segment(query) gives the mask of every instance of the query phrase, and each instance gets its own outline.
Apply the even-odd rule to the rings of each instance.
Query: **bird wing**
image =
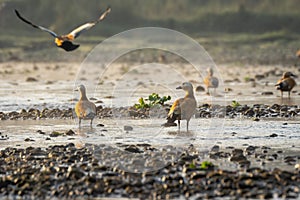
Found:
[[[180,114],[180,105],[183,100],[182,98],[178,99],[172,104],[172,106],[169,111],[168,116],[170,116],[174,114]]]
[[[175,121],[180,119],[181,117],[181,104],[183,100],[183,98],[179,98],[181,99],[177,99],[173,104],[169,111],[167,119],[167,123],[173,123]]]
[[[78,27],[69,33],[68,35],[70,35],[74,38],[76,38],[83,32],[87,30],[88,30],[94,26],[99,22],[102,21],[111,10],[111,9],[109,6],[101,15],[97,20],[93,22],[89,22],[82,25]]]
[[[20,15],[20,14],[15,8],[15,12],[18,18],[22,20],[24,22],[32,26],[33,27],[49,33],[50,34],[54,37],[58,37],[58,35],[54,32],[48,29],[38,25],[36,25],[26,19]]]
[[[210,77],[208,76],[206,76],[203,80],[204,83],[207,87],[210,86]]]

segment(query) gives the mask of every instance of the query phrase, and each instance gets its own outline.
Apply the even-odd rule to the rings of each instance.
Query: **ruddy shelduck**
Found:
[[[214,88],[214,92],[216,93],[216,89],[219,85],[219,81],[218,78],[214,77],[213,74],[213,70],[212,68],[208,68],[207,71],[208,74],[207,75],[204,79],[205,80],[203,80],[206,87],[207,94],[210,94],[209,89],[210,88]]]
[[[77,44],[73,44],[72,41],[76,38],[83,32],[91,28],[104,19],[111,10],[111,9],[109,6],[100,16],[97,20],[93,22],[89,22],[82,25],[73,30],[69,33],[65,35],[58,35],[54,32],[48,29],[38,25],[33,24],[33,23],[21,16],[19,12],[16,9],[15,12],[16,14],[19,19],[35,28],[39,29],[43,31],[47,32],[55,38],[55,42],[56,46],[61,48],[65,50],[66,51],[72,51],[76,49],[81,45]]]
[[[91,120],[90,123],[91,128],[94,117],[96,116],[96,106],[93,102],[89,101],[86,95],[86,90],[84,85],[80,85],[77,87],[77,91],[80,91],[80,98],[78,102],[76,103],[75,108],[75,112],[79,120],[79,128],[81,125],[81,121],[82,119],[86,120]]]
[[[278,81],[276,85],[275,84],[276,88],[276,89],[281,91],[281,99],[283,96],[283,92],[288,92],[288,96],[290,99],[290,93],[292,89],[293,89],[296,84],[295,80],[290,76],[296,76],[293,73],[289,72],[284,72],[282,78],[279,80]]]
[[[180,89],[185,90],[186,94],[184,98],[180,98],[175,101],[169,111],[166,124],[171,124],[175,122],[177,119],[178,123],[178,130],[180,130],[180,120],[186,120],[187,122],[186,129],[188,132],[189,128],[189,122],[191,118],[194,114],[196,110],[197,103],[195,98],[194,96],[193,87],[191,83],[189,82],[185,82],[180,86],[175,89]]]

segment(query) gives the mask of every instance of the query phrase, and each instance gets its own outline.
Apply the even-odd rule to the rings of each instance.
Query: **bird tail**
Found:
[[[174,122],[179,118],[179,115],[174,113],[170,115],[167,117],[167,122],[161,125],[167,127],[173,126],[177,126],[178,125]]]
[[[179,115],[174,113],[173,113],[167,117],[167,123],[173,123],[178,119]]]
[[[284,84],[285,83],[281,82],[276,84],[275,85],[277,90],[279,90],[283,88]]]

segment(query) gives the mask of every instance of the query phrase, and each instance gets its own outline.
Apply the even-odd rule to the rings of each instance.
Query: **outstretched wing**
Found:
[[[58,37],[56,33],[48,29],[41,26],[36,25],[26,19],[20,15],[20,14],[15,8],[15,12],[19,19],[20,19],[24,22],[32,26],[33,27],[49,33],[50,34],[54,37]]]
[[[70,35],[74,37],[72,38],[74,38],[78,37],[81,33],[91,28],[96,25],[96,24],[104,19],[109,12],[110,14],[111,9],[109,6],[101,15],[96,21],[87,23],[80,26],[72,31],[67,35]]]

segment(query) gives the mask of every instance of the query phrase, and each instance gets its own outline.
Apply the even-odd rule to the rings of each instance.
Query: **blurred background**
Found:
[[[193,38],[201,44],[213,58],[217,64],[229,63],[236,64],[261,64],[297,65],[296,51],[300,48],[300,4],[299,0],[200,0],[153,0],[149,1],[137,0],[70,0],[66,1],[52,0],[45,0],[41,1],[35,0],[0,0],[0,62],[11,61],[53,61],[53,55],[59,61],[82,61],[88,52],[101,41],[120,32],[133,28],[149,26],[169,28],[179,31]],[[76,51],[68,53],[56,48],[50,35],[33,28],[19,20],[14,13],[14,9],[18,9],[21,14],[35,23],[51,29],[59,34],[65,34],[81,24],[97,18],[101,11],[105,10],[107,6],[112,6],[112,11],[106,19],[91,30],[79,37],[77,41],[82,46]]]

